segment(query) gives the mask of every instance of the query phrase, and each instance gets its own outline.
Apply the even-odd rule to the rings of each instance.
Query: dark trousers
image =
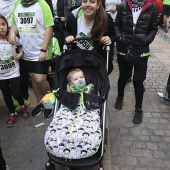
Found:
[[[0,88],[2,92],[4,100],[10,113],[15,113],[15,108],[13,103],[12,96],[18,101],[21,106],[25,105],[24,104],[24,103],[20,90],[20,77],[16,77],[14,78],[13,78],[5,80],[0,80]]]
[[[135,93],[136,103],[135,108],[139,108],[140,110],[142,108],[143,96],[143,83],[146,78],[147,69],[147,65],[148,57],[140,57],[138,63],[135,65],[133,65],[124,61],[124,56],[119,54],[118,53],[117,58],[119,68],[119,72],[118,87],[118,99],[120,99],[122,100],[124,96],[124,91],[126,84],[127,79],[128,79],[130,74],[131,74],[132,69],[134,66],[133,79],[133,83],[135,91]]]
[[[27,100],[29,96],[28,90],[29,88],[29,77],[27,63],[25,60],[21,59],[19,60],[20,70],[20,90],[23,98]]]
[[[0,170],[6,170],[6,163],[3,157],[1,147],[0,148]]]

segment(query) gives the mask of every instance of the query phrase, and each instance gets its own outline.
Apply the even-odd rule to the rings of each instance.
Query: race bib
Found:
[[[24,13],[18,13],[18,27],[27,27],[32,28],[30,27],[35,27],[36,23],[36,16],[35,12],[28,12]]]
[[[76,42],[78,47],[81,49],[89,50],[90,51],[94,48],[93,41],[91,40],[80,40]],[[86,35],[85,34],[81,32],[77,37],[85,37]]]
[[[18,68],[18,63],[16,63],[16,62],[12,57],[7,60],[0,60],[0,74],[3,74],[15,72],[16,68],[17,66]]]

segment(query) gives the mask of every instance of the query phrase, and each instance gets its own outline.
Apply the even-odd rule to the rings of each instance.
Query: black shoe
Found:
[[[120,110],[122,110],[123,100],[117,98],[115,104],[114,108],[115,106],[115,109]]]
[[[53,109],[45,109],[44,112],[44,117],[47,118],[51,117],[53,113]]]
[[[134,120],[133,118],[133,123],[138,124],[142,123],[143,114],[143,110],[141,109],[136,109],[135,111]]]
[[[43,105],[42,107],[42,104],[39,104],[33,109],[31,114],[33,115],[31,116],[37,116],[41,113]]]

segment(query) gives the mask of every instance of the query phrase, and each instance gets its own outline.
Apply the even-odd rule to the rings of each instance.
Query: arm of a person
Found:
[[[68,6],[66,0],[64,0],[64,15],[67,21],[68,13],[68,9],[69,11]]]
[[[78,21],[73,19],[74,18],[73,14],[70,13],[66,22],[66,26],[64,32],[64,36],[67,43],[70,43],[74,41],[74,35],[77,33],[74,33],[73,29],[75,28],[72,28],[77,26],[77,23],[73,23]],[[74,29],[77,30],[77,29],[78,28]]]
[[[61,18],[63,18],[64,17],[65,19],[64,12],[64,1],[62,0],[58,0],[57,5],[58,16]]]
[[[116,41],[119,40],[121,40],[122,33],[120,32],[122,32],[121,29],[122,25],[121,23],[122,9],[121,5],[122,7],[122,5],[123,4],[119,5],[119,6],[116,17],[115,22],[114,29],[116,37]]]
[[[52,0],[45,0],[46,2],[49,6],[51,10],[53,16],[54,16],[54,12],[52,2]]]
[[[12,57],[16,60],[20,60],[18,59],[22,58],[23,54],[22,46],[20,45],[16,48],[18,49],[18,53],[14,56]]]
[[[47,27],[45,31],[44,36],[42,47],[42,51],[43,50],[47,51],[50,41],[52,37],[53,27],[51,26],[52,27]],[[44,61],[46,57],[46,52],[40,51],[40,53],[38,61]]]
[[[112,17],[111,18],[110,14],[107,13],[108,19],[108,30],[105,37],[104,35],[101,40],[102,44],[107,45],[109,45],[115,41],[116,39],[114,28],[114,25]]]
[[[157,17],[158,15],[156,6],[154,5],[152,17],[148,32],[148,33],[145,40],[145,44],[150,44],[154,39],[157,33],[158,29],[157,21]]]
[[[19,33],[18,30],[17,26],[12,26],[9,33],[8,37],[8,41],[12,44],[15,45],[13,44],[17,44],[17,40],[16,35]]]

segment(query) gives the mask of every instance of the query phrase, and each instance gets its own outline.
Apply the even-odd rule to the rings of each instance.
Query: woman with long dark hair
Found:
[[[69,14],[66,25],[65,40],[69,43],[73,43],[75,37],[82,37],[86,36],[94,38],[98,38],[99,42],[99,43],[93,42],[95,41],[83,40],[77,42],[77,43],[73,45],[73,48],[77,48],[89,50],[93,50],[101,54],[106,60],[106,55],[103,51],[103,46],[106,45],[111,45],[113,41],[114,43],[115,37],[113,21],[109,13],[107,15],[102,5],[100,0],[83,0],[82,2],[82,6],[74,10]],[[109,66],[109,72],[110,74],[113,69],[112,60],[113,54],[110,55]]]

